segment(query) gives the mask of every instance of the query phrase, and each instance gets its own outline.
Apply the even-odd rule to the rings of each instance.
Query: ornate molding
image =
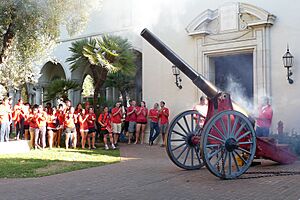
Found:
[[[249,4],[243,3],[227,3],[214,10],[207,9],[203,12],[194,19],[191,22],[186,28],[186,30],[189,36],[202,36],[218,34],[241,31],[247,29],[259,26],[272,26],[276,20],[276,16],[258,7]],[[226,26],[229,26],[227,31]]]

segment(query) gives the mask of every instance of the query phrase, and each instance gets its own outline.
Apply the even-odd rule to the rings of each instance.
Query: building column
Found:
[[[35,98],[35,104],[41,105],[42,103],[42,87],[40,86],[36,86],[36,90],[35,95],[36,93]]]

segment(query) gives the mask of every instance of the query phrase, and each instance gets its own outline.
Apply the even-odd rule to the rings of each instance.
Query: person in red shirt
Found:
[[[29,126],[30,138],[30,142],[31,146],[35,148],[36,149],[41,147],[37,144],[39,143],[35,143],[35,135],[39,136],[39,129],[37,121],[38,115],[38,105],[34,105],[32,109],[32,111],[29,115],[28,122],[29,120]]]
[[[134,133],[135,133],[136,123],[136,101],[132,100],[128,103],[130,103],[130,105],[127,109],[127,115],[129,123],[128,130],[128,144],[132,143],[131,142],[131,138]]]
[[[87,123],[88,123],[88,143],[89,149],[96,149],[95,144],[96,129],[95,127],[96,115],[95,115],[93,107],[89,107]],[[92,138],[92,146],[91,143],[91,136]]]
[[[108,150],[109,148],[107,140],[107,136],[109,135],[112,148],[113,149],[117,148],[114,145],[112,130],[111,125],[111,121],[110,116],[108,112],[108,106],[104,107],[103,111],[99,116],[98,121],[101,126],[101,130],[100,133],[103,134],[103,138],[105,146],[105,150]]]
[[[273,115],[273,111],[271,106],[269,102],[269,98],[268,97],[264,97],[261,105],[258,110],[259,114],[257,118],[256,119],[256,136],[261,137],[268,137],[269,135],[272,119]]]
[[[53,108],[51,108],[52,114],[48,114],[47,121],[48,138],[49,148],[52,149],[54,142],[54,137],[55,139],[58,131],[57,128],[59,125],[57,111],[55,107]]]
[[[136,139],[135,144],[137,144],[139,140],[140,134],[141,132],[141,144],[145,143],[144,142],[145,131],[147,122],[148,108],[147,110],[145,101],[142,101],[140,107],[137,107],[136,112],[136,117],[137,115],[136,122],[137,120],[136,129]]]
[[[117,102],[115,107],[112,109],[111,114],[111,119],[112,129],[114,136],[114,145],[117,146],[118,139],[121,132],[122,124],[122,118],[123,114],[120,102]]]
[[[16,138],[17,140],[22,139],[22,138],[24,135],[24,107],[23,100],[21,99],[19,99],[17,104],[15,105],[13,110],[12,117],[14,121],[16,128]]]
[[[160,127],[160,131],[162,135],[163,143],[161,146],[164,147],[165,145],[165,136],[168,128],[169,122],[169,109],[165,107],[165,102],[163,101],[161,101],[160,104],[161,109],[159,111]]]
[[[77,123],[75,124],[76,128],[77,136],[77,146],[79,146],[81,134],[80,130],[79,115],[81,114],[81,110],[83,109],[81,102],[80,104],[79,102],[75,108],[75,110],[74,114],[76,115],[77,119]]]
[[[30,114],[31,110],[30,108],[30,104],[28,103],[27,102],[24,106],[24,138],[25,140],[29,140],[30,136],[29,131],[29,121],[28,121]]]
[[[75,123],[77,122],[77,119],[74,113],[75,110],[74,107],[70,107],[69,112],[68,110],[64,116],[64,119],[66,135],[65,143],[66,149],[68,149],[69,143],[69,139],[71,138],[73,148],[75,149],[76,147],[77,139]]]
[[[57,117],[59,126],[56,128],[58,129],[57,136],[55,140],[55,142],[54,146],[58,147],[59,149],[60,147],[61,137],[64,127],[64,111],[63,104],[59,104],[57,112]]]
[[[41,104],[38,108],[37,122],[39,129],[39,134],[37,135],[35,135],[35,146],[38,142],[39,139],[39,143],[43,150],[46,146],[46,130],[47,118],[47,114],[44,110],[42,105]]]
[[[154,140],[157,138],[160,132],[158,121],[159,117],[159,112],[158,107],[159,109],[159,104],[157,103],[155,103],[152,109],[150,109],[148,116],[150,120],[150,129],[149,144],[150,146],[153,145]],[[155,130],[155,135],[154,133]]]
[[[80,114],[78,118],[80,127],[81,139],[81,143],[82,149],[85,149],[85,147],[87,136],[89,131],[88,120],[89,115],[88,112],[87,114],[85,109],[82,109]]]

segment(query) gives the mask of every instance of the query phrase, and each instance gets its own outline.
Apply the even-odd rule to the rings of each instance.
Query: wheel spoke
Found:
[[[225,172],[225,167],[227,159],[227,151],[225,151],[225,153],[223,155],[225,154],[225,157],[222,164],[222,173],[224,176]]]
[[[240,147],[238,147],[238,151],[239,150],[250,155],[252,154],[247,150]]]
[[[183,143],[175,148],[173,149],[170,150],[173,151],[174,151],[178,149],[184,145],[186,145],[186,142]]]
[[[182,151],[176,159],[178,160],[182,155],[184,153],[188,146],[186,145]]]
[[[217,147],[218,147],[221,145],[219,144],[210,144],[205,146],[208,148]]]
[[[221,151],[221,148],[219,148],[219,149],[214,151],[213,153],[208,155],[208,159],[210,160],[210,159]]]
[[[245,159],[238,153],[237,153],[235,149],[234,152],[244,163],[245,165],[247,163]]]
[[[214,123],[213,127],[219,134],[225,141],[225,137],[221,131],[217,128],[215,124]]]
[[[225,141],[213,135],[209,134],[208,133],[208,137],[214,138],[214,139],[219,141],[223,143],[225,143]]]
[[[231,156],[231,152],[229,152],[228,155],[228,162],[229,160],[228,167],[228,174],[231,175],[232,171],[232,165]]]
[[[194,148],[191,148],[191,165],[194,166]]]
[[[191,132],[190,128],[187,122],[186,116],[182,117],[184,118],[184,120],[186,127],[188,131],[188,133],[192,133]]]
[[[234,134],[234,138],[238,137],[238,136],[242,130],[245,126],[247,124],[243,123],[239,128],[237,132]]]
[[[239,142],[238,145],[252,144],[254,143],[251,141],[247,141],[249,142]]]
[[[184,163],[184,166],[186,162],[190,151],[190,147],[189,147],[185,157],[183,165]]]
[[[199,164],[201,164],[201,160],[199,155],[199,151],[196,150],[198,149],[195,149],[196,156],[198,160]],[[195,148],[197,147],[193,147]]]
[[[221,124],[221,128],[222,126],[223,131],[225,134],[225,136],[229,136],[227,135],[227,131],[225,125],[225,124],[222,117],[220,118]]]
[[[187,136],[188,134],[188,133],[179,122],[179,120],[176,124],[184,131]]]
[[[186,141],[184,140],[186,139],[172,139],[169,141],[174,142]]]
[[[242,135],[238,138],[236,140],[238,141],[245,137],[251,133],[251,131],[248,131]]]
[[[219,163],[222,158],[224,153],[222,153],[221,156],[219,156],[216,162],[213,166],[215,166]]]
[[[226,136],[230,137],[231,135],[231,121],[230,114],[228,114],[227,117],[227,131],[228,135]]]
[[[233,125],[230,136],[234,135],[234,131],[236,130],[237,123],[238,125],[239,117],[237,116],[235,116],[234,124]]]
[[[240,168],[239,167],[236,159],[233,152],[231,152],[234,162],[236,166],[238,173],[240,170]]]
[[[174,130],[171,131],[174,132],[174,133],[183,137],[186,138],[186,135],[184,135]]]

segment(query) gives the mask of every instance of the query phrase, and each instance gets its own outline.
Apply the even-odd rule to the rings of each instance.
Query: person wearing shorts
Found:
[[[169,109],[165,107],[165,102],[163,101],[160,102],[161,109],[159,111],[160,127],[160,132],[162,136],[163,144],[160,146],[164,147],[165,145],[165,138],[169,123]]]
[[[127,114],[129,123],[128,130],[128,144],[132,143],[131,142],[131,138],[134,133],[135,133],[136,123],[136,101],[132,100],[130,101],[130,105],[127,110]]]
[[[87,114],[85,109],[82,109],[80,114],[78,118],[79,120],[80,129],[81,137],[81,143],[82,149],[85,149],[85,147],[87,136],[89,131],[88,124],[87,120],[88,120],[89,115]]]
[[[29,123],[28,119],[30,115],[30,104],[28,103],[27,102],[24,106],[24,138],[25,140],[29,140],[30,136],[29,131]]]
[[[108,150],[109,148],[107,140],[107,136],[109,135],[112,148],[113,149],[115,149],[116,148],[114,144],[112,131],[111,124],[111,120],[108,111],[108,106],[104,107],[103,111],[99,116],[98,121],[101,126],[101,129],[100,134],[103,134],[103,139],[105,146],[105,150]]]
[[[141,132],[141,139],[140,143],[143,144],[144,142],[145,131],[147,123],[148,108],[147,110],[145,101],[142,101],[140,107],[137,107],[136,112],[137,117],[136,122],[137,120],[136,129],[136,139],[135,144],[137,144],[139,140],[140,134]]]
[[[35,145],[37,145],[38,140],[39,142],[39,143],[43,150],[46,146],[46,134],[47,128],[46,130],[47,120],[47,114],[44,110],[42,105],[39,105],[38,110],[37,121],[39,129],[39,134],[36,134],[35,137]]]
[[[88,114],[87,122],[88,124],[88,143],[89,149],[96,149],[95,144],[96,129],[95,128],[96,115],[95,115],[93,107],[89,107]],[[92,145],[91,142],[91,137],[92,139]]]
[[[117,143],[119,138],[120,132],[121,134],[122,122],[122,118],[123,114],[120,102],[117,102],[115,107],[112,109],[111,114],[111,118],[112,130],[114,138],[114,145],[116,146],[118,145]]]
[[[74,114],[75,109],[73,108],[75,107],[70,107],[69,111],[66,111],[66,113],[64,117],[65,129],[66,138],[65,139],[65,143],[66,149],[68,149],[69,143],[69,139],[71,138],[73,148],[75,149],[76,147],[77,138],[76,128],[75,124],[77,119]]]
[[[54,142],[54,137],[55,139],[58,131],[57,128],[58,124],[57,113],[57,111],[55,107],[51,108],[52,112],[49,112],[47,120],[47,127],[48,137],[49,149],[52,149]]]
[[[30,140],[30,144],[32,148],[34,148],[36,149],[41,147],[37,144],[35,144],[35,135],[37,135],[39,134],[39,130],[37,120],[38,109],[38,105],[34,105],[32,109],[32,111],[29,115],[28,121],[29,123]]]

